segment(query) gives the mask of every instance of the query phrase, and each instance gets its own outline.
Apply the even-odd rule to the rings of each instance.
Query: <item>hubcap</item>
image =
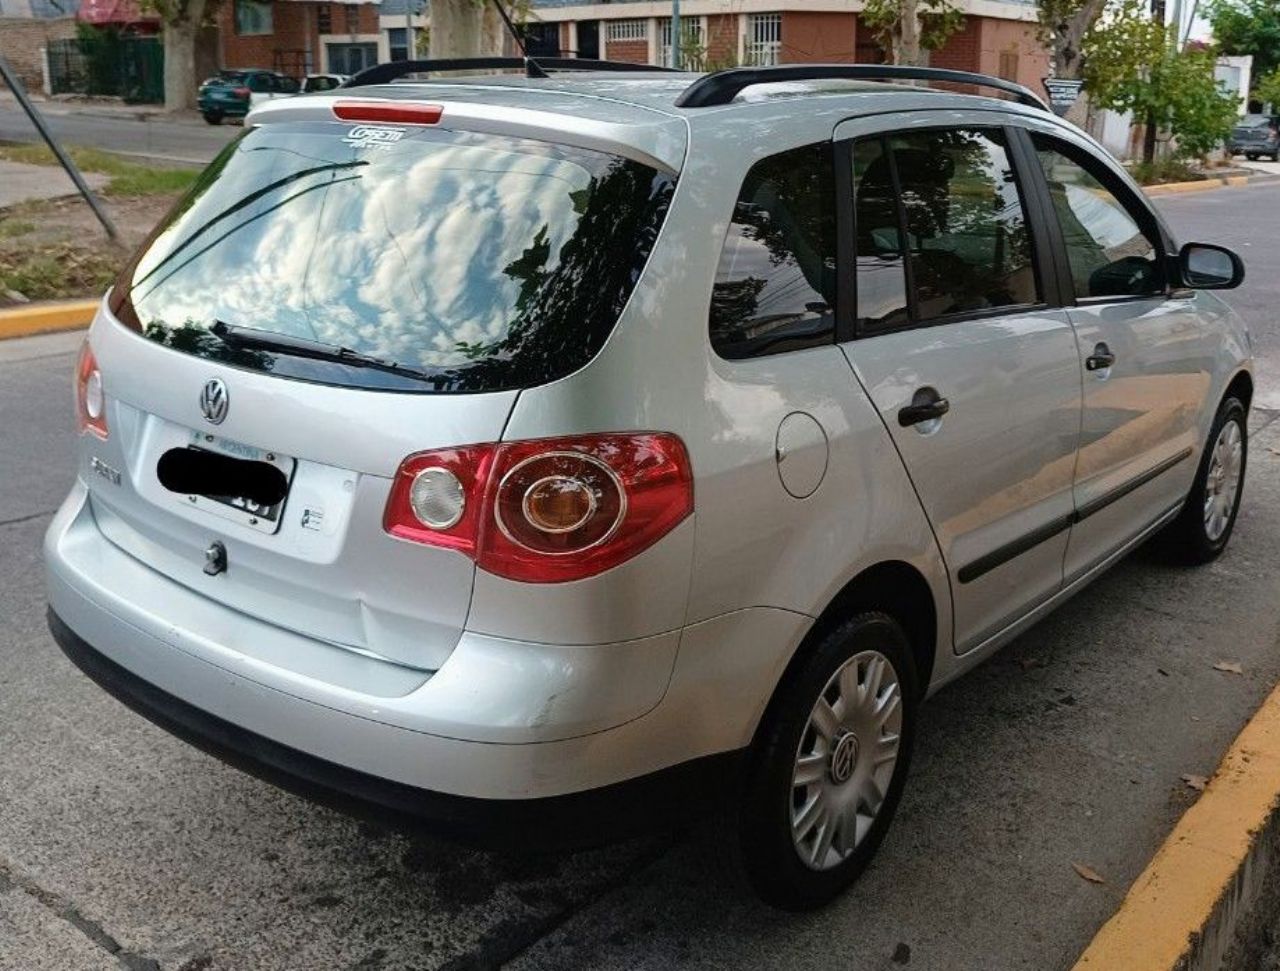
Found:
[[[793,844],[802,861],[813,870],[827,870],[843,862],[865,837],[880,810],[894,772],[898,754],[903,715],[900,683],[891,662],[879,651],[867,650],[849,658],[831,677],[812,710],[797,751],[790,802]]]
[[[1206,535],[1211,542],[1215,542],[1221,538],[1228,528],[1234,511],[1241,478],[1243,459],[1243,439],[1239,423],[1233,420],[1227,422],[1220,431],[1212,450],[1205,488],[1203,518]]]

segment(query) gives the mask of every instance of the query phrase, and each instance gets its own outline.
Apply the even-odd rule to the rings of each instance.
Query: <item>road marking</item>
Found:
[[[99,307],[100,300],[88,300],[31,303],[12,308],[0,309],[0,340],[54,331],[77,329],[87,327]]]
[[[1273,691],[1237,737],[1199,800],[1188,810],[1129,891],[1116,914],[1104,925],[1075,965],[1074,971],[1170,971],[1174,969],[1218,969],[1233,942],[1238,922],[1247,915],[1260,890],[1268,868],[1275,828],[1280,825],[1280,686]]]

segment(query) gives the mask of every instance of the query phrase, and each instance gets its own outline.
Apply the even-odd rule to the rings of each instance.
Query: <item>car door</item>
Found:
[[[1043,227],[1014,163],[1033,164],[998,112],[913,114],[910,128],[879,131],[876,118],[845,122],[835,132],[850,181],[845,197],[841,241],[847,288],[841,296],[856,308],[842,348],[894,441],[937,538],[951,580],[956,650],[973,649],[1058,591],[1073,506],[1072,487],[1081,414],[1080,368],[1075,335],[1065,312],[1051,305],[1055,284]]]
[[[1194,292],[1170,288],[1166,271],[1167,236],[1149,207],[1111,165],[1075,136],[1036,130],[1030,134],[1053,218],[1050,230],[1064,264],[1060,277],[1068,286],[1069,314],[1076,331],[1082,357],[1083,419],[1074,488],[1076,515],[1064,564],[1067,581],[1083,575],[1184,500],[1194,476],[1201,416],[1211,385],[1215,346],[1195,306]]]

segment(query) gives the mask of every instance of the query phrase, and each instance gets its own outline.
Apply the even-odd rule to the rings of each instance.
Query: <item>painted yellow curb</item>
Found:
[[[1248,184],[1249,176],[1239,175],[1240,176],[1213,177],[1200,180],[1155,185],[1144,187],[1145,194],[1149,196],[1169,195],[1212,190],[1224,187],[1238,187]]]
[[[100,300],[89,300],[48,302],[35,303],[14,308],[0,309],[0,340],[53,331],[76,329],[88,326],[97,310]]]
[[[1199,800],[1188,810],[1147,867],[1131,887],[1118,912],[1104,925],[1076,964],[1074,971],[1166,971],[1176,968],[1218,968],[1233,940],[1236,922],[1245,915],[1266,871],[1265,860],[1280,804],[1280,691],[1277,687],[1237,737]]]

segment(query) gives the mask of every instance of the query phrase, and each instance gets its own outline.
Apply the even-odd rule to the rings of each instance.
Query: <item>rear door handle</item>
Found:
[[[1115,354],[1111,352],[1107,344],[1099,342],[1095,347],[1092,354],[1086,358],[1085,364],[1087,371],[1095,371],[1109,368],[1114,365],[1116,358]]]
[[[949,401],[931,388],[917,390],[911,404],[903,407],[898,411],[897,419],[900,426],[908,427],[942,417],[948,413],[950,408]]]

